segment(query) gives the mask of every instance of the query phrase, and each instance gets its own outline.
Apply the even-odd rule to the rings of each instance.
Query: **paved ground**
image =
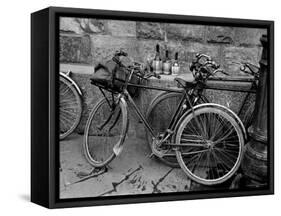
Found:
[[[61,175],[60,176],[60,197],[63,198],[94,197],[99,196],[122,195],[135,194],[145,194],[166,192],[189,191],[191,183],[181,169],[171,168],[162,163],[155,158],[149,158],[150,153],[148,145],[144,139],[127,138],[124,149],[120,156],[111,162],[106,169],[94,170],[86,161],[82,153],[82,147],[83,135],[73,134],[65,140],[60,142]]]

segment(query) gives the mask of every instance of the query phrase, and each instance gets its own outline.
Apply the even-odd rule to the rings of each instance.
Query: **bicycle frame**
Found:
[[[180,109],[182,106],[184,102],[186,97],[185,90],[180,90],[182,91],[177,90],[162,88],[158,88],[157,86],[157,90],[165,91],[167,90],[170,92],[180,92],[182,93],[182,97],[180,103],[179,103],[175,112],[170,123],[168,128],[172,131],[176,123],[176,121],[179,116]],[[154,139],[155,137],[156,139],[156,134],[154,134],[153,130],[149,124],[146,119],[137,106],[132,98],[127,91],[128,90],[125,90],[125,94],[128,99],[129,103],[131,104],[134,109],[134,110],[140,119],[145,125],[145,126],[148,130]],[[146,89],[156,89],[153,87],[147,87]],[[189,99],[190,98],[186,99],[189,100]]]
[[[124,98],[124,100],[129,102],[132,106],[139,119],[143,122],[148,131],[154,139],[158,137],[154,132],[151,126],[146,119],[137,106],[127,90],[128,87],[133,87],[160,91],[181,93],[182,95],[181,99],[174,113],[167,129],[162,139],[164,142],[173,133],[178,121],[180,118],[181,109],[183,106],[183,104],[187,102],[192,112],[193,112],[193,103],[192,103],[195,98],[193,94],[189,94],[189,90],[193,90],[196,88],[181,88],[181,89],[152,86],[148,86],[143,84],[136,84],[128,83],[135,70],[132,70],[126,80],[122,92],[118,93],[120,97]],[[255,93],[255,90],[253,88],[254,84],[253,83],[253,79],[242,79],[232,78],[228,79],[218,77],[209,79],[215,81],[220,81],[227,82],[225,81],[234,82],[247,82],[252,83],[252,87],[246,90],[240,89],[235,89],[220,87],[222,88],[214,87],[208,85],[208,81],[201,86],[199,90],[207,89],[220,90],[229,91],[242,92],[246,92],[247,94],[243,101],[243,103],[239,110],[240,113],[243,108],[245,100],[249,97],[250,93]],[[197,97],[197,99],[201,97],[201,93],[195,97]],[[107,97],[100,88],[105,98]],[[112,96],[113,98],[113,92]]]

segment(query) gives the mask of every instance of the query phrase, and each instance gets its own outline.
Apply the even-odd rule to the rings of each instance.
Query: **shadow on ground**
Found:
[[[85,159],[82,152],[83,135],[74,134],[60,142],[60,159],[61,163],[60,174],[60,198],[73,198],[88,197],[137,194],[145,194],[189,191],[191,182],[186,176],[181,169],[169,167],[159,161],[155,158],[150,158],[149,156],[151,152],[145,139],[129,138],[128,137],[125,143],[123,152],[104,169],[94,169]]]

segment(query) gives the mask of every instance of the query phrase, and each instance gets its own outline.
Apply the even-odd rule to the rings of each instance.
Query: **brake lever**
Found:
[[[248,62],[243,62],[241,63],[245,65],[249,66],[247,65],[255,67],[257,69],[258,69],[260,68],[256,65],[252,63]]]
[[[219,72],[227,76],[230,76],[230,74],[226,72],[222,69],[218,69],[214,71],[213,74],[214,75]]]
[[[227,75],[225,76],[230,76],[230,74],[222,70],[220,72],[223,74]]]

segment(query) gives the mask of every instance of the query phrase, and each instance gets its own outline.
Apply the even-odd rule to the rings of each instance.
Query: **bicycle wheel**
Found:
[[[126,107],[120,103],[112,103],[112,100],[104,98],[98,102],[93,109],[90,114],[86,124],[84,137],[83,148],[84,154],[88,162],[95,167],[100,167],[104,166],[109,163],[115,158],[114,147],[117,145],[121,146],[125,139],[127,131],[128,120]]]
[[[217,109],[212,106],[210,108],[207,104],[194,107],[194,111],[187,114],[180,124],[176,136],[175,141],[178,146],[176,150],[176,156],[181,167],[188,177],[198,183],[205,185],[213,185],[222,183],[229,179],[237,170],[239,167],[241,162],[244,143],[244,136],[239,125],[235,119],[221,108]]]
[[[154,99],[149,106],[146,115],[146,119],[156,135],[160,136],[166,131],[173,116],[182,97],[182,93],[172,92],[168,93],[166,92],[161,94]],[[161,161],[168,165],[172,167],[179,167],[174,150],[169,146],[165,147],[158,148],[153,141],[151,134],[146,130],[146,137],[152,152],[160,152],[167,155],[162,157],[158,157]],[[208,101],[203,95],[195,104],[200,104]],[[187,107],[182,111],[184,112],[189,109]]]
[[[80,121],[82,113],[82,104],[81,99],[79,94],[73,86],[71,82],[60,76],[59,99],[59,103],[60,103],[59,107],[60,113],[59,112],[60,124],[60,139],[64,139],[65,138],[73,132],[78,125]]]

